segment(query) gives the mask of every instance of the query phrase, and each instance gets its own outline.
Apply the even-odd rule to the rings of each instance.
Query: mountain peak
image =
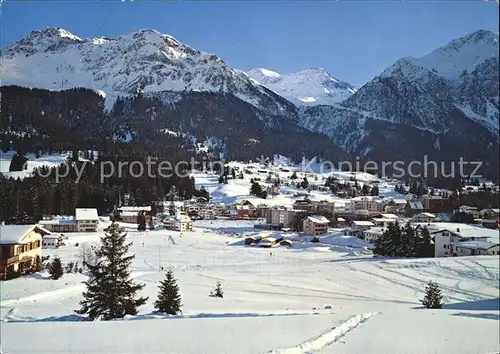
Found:
[[[297,105],[321,105],[319,104],[327,105],[336,103],[345,99],[356,91],[353,86],[332,76],[324,68],[308,68],[292,74],[282,75],[266,69],[259,68],[248,71],[247,75],[272,90],[291,101]]]
[[[420,58],[407,58],[413,63],[419,66],[438,73],[445,78],[451,80],[456,80],[464,70],[469,72],[474,70],[475,66],[487,59],[498,55],[499,48],[498,39],[498,34],[485,30],[479,30],[455,39],[440,47]]]
[[[58,40],[62,38],[68,38],[74,41],[82,41],[82,39],[76,36],[69,31],[65,29],[58,27],[47,27],[41,30],[33,30],[27,38],[36,39],[54,39]]]

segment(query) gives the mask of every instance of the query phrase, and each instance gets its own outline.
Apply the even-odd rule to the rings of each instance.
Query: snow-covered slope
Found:
[[[499,37],[498,33],[494,33],[486,30],[480,30],[456,39],[420,58],[407,58],[414,64],[436,72],[445,78],[451,80],[456,80],[463,71],[470,71],[474,70],[475,66],[483,62],[487,59],[498,55],[498,41]]]
[[[41,31],[34,31],[27,37],[13,44],[2,51],[2,77],[3,85],[15,85],[51,89],[65,89],[75,87],[84,87],[106,93],[106,98],[132,94],[137,92],[152,93],[167,91],[203,91],[223,93],[230,93],[254,105],[274,104],[274,112],[279,112],[282,104],[274,93],[253,82],[245,73],[231,68],[218,56],[201,51],[181,43],[173,37],[150,29],[146,29],[116,38],[92,38],[82,39],[61,28],[47,28]]]
[[[314,68],[287,75],[281,75],[275,72],[265,69],[257,68],[246,72],[250,77],[265,86],[282,96],[286,98],[297,105],[329,105],[344,100],[354,93],[356,90],[353,86],[332,76],[323,69]]]

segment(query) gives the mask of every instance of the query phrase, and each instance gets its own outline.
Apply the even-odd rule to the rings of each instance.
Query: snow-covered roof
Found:
[[[374,224],[370,221],[353,221],[352,224],[356,226],[374,226]]]
[[[428,217],[431,218],[436,218],[436,215],[433,214],[428,212],[423,212],[418,215],[423,215]]]
[[[462,223],[442,222],[434,222],[430,223],[412,223],[412,225],[420,225],[427,228],[431,233],[435,233],[441,231],[448,231],[454,234],[463,238],[487,238],[492,241],[498,242],[499,238],[499,231],[476,225],[471,225]]]
[[[75,224],[76,222],[76,221],[75,217],[67,217],[65,218],[59,218],[48,220],[43,220],[39,221],[39,224],[42,225],[46,225],[65,224]]]
[[[121,206],[123,207],[119,207],[118,210],[123,212],[127,211],[131,212],[146,211],[152,211],[151,206]]]
[[[375,222],[390,222],[395,223],[393,222],[397,221],[397,219],[387,218],[373,218],[372,220]]]
[[[498,243],[494,243],[487,241],[464,241],[462,242],[458,242],[454,244],[455,246],[459,248],[476,249],[482,249],[484,250],[489,249],[493,247],[498,246]]]
[[[75,211],[75,217],[77,221],[80,220],[98,220],[98,216],[97,209],[95,208],[87,208],[89,209],[83,208],[76,208]]]
[[[23,238],[30,232],[36,229],[37,232],[42,234],[42,235],[51,233],[47,230],[37,225],[0,225],[0,244],[15,244],[22,243]]]
[[[329,222],[329,221],[326,217],[317,215],[312,215],[314,216],[309,216],[306,218],[314,223],[328,224]]]
[[[397,215],[389,213],[382,213],[384,214],[380,214],[382,218],[389,219],[398,219],[399,217]]]

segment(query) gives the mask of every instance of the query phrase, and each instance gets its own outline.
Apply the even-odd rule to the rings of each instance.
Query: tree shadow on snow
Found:
[[[462,313],[456,313],[452,315],[455,316],[471,317],[487,319],[498,320],[496,321],[500,320],[500,314],[488,313],[466,313],[460,312]]]
[[[470,301],[448,304],[443,305],[443,309],[466,310],[474,310],[478,311],[485,310],[493,310],[500,311],[500,297],[496,298],[472,301]]]

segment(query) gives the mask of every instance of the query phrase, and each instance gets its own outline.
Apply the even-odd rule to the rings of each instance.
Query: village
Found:
[[[420,331],[438,332],[449,320],[465,332],[481,330],[488,339],[478,337],[473,346],[486,351],[497,346],[498,326],[491,326],[491,319],[497,315],[499,241],[498,208],[468,201],[467,193],[481,193],[482,185],[463,186],[460,199],[454,198],[454,191],[428,188],[419,190],[410,183],[382,178],[363,172],[302,172],[299,165],[231,163],[233,168],[222,174],[200,171],[191,171],[197,188],[207,190],[206,194],[183,201],[173,188],[162,200],[138,206],[132,195],[124,194],[114,208],[104,213],[87,205],[78,205],[72,215],[45,215],[35,224],[0,224],[0,267],[2,286],[0,319],[3,323],[2,350],[20,346],[10,340],[12,333],[28,322],[34,325],[21,328],[39,337],[37,322],[48,322],[64,333],[64,326],[76,326],[87,318],[75,312],[80,306],[93,265],[97,264],[96,252],[110,235],[109,229],[116,221],[129,246],[131,279],[145,287],[139,293],[149,299],[134,315],[128,315],[117,323],[128,328],[138,323],[156,328],[143,334],[151,344],[147,352],[155,352],[160,346],[149,334],[159,330],[178,332],[178,326],[189,325],[188,336],[203,328],[206,333],[230,323],[224,330],[252,330],[260,325],[286,327],[286,334],[300,327],[293,340],[306,342],[326,331],[346,330],[370,319],[358,332],[380,325],[401,336],[408,330],[401,319],[419,324]],[[169,274],[177,279],[182,303],[182,314],[160,314],[155,309],[160,285]],[[436,281],[443,294],[442,310],[422,312],[420,305],[430,281]],[[266,337],[266,341],[253,341],[249,352],[267,353],[292,341],[288,335]],[[169,342],[164,352],[196,352],[181,335],[178,342]],[[218,352],[232,352],[231,347],[243,338],[236,333],[233,340],[224,340]],[[128,341],[117,347],[106,347],[105,352],[125,352]],[[39,344],[26,340],[21,348],[26,353]],[[441,346],[442,335],[430,338],[430,346]],[[485,181],[486,189],[495,193],[498,187]],[[78,326],[74,331],[89,336],[85,328]],[[89,327],[98,332],[116,331],[114,327],[100,330]],[[454,334],[450,333],[445,343],[453,343]],[[459,353],[460,344],[452,346]],[[210,322],[210,328],[199,327]],[[172,317],[183,321],[167,321]],[[96,353],[104,349],[92,347]],[[398,245],[390,244],[396,237]]]
[[[129,196],[125,195],[121,204],[107,216],[99,216],[95,208],[76,208],[74,216],[45,217],[36,225],[1,225],[1,235],[0,274],[3,279],[10,278],[9,273],[20,275],[38,269],[43,256],[43,249],[63,247],[69,235],[76,233],[94,233],[102,229],[103,220],[115,220],[126,225],[138,225],[138,230],[167,230],[187,235],[195,229],[198,221],[216,220],[232,225],[237,225],[239,221],[253,222],[254,233],[245,233],[244,246],[261,248],[284,247],[291,248],[304,243],[329,244],[337,242],[372,251],[390,224],[409,225],[418,236],[424,229],[430,234],[434,257],[500,255],[499,234],[499,208],[480,208],[461,204],[454,209],[448,196],[450,192],[426,193],[419,196],[410,193],[400,194],[390,189],[405,189],[396,182],[380,179],[365,173],[329,173],[325,174],[303,173],[292,167],[284,165],[265,165],[233,163],[231,171],[221,176],[194,171],[193,175],[211,192],[211,200],[202,197],[179,201],[174,192],[166,196],[165,200],[144,206],[130,205]],[[346,186],[343,192],[332,193],[332,178],[339,185]],[[370,195],[349,196],[367,190]],[[462,218],[466,217],[468,222],[457,219],[457,215]],[[253,189],[257,185],[259,190],[256,194]]]

